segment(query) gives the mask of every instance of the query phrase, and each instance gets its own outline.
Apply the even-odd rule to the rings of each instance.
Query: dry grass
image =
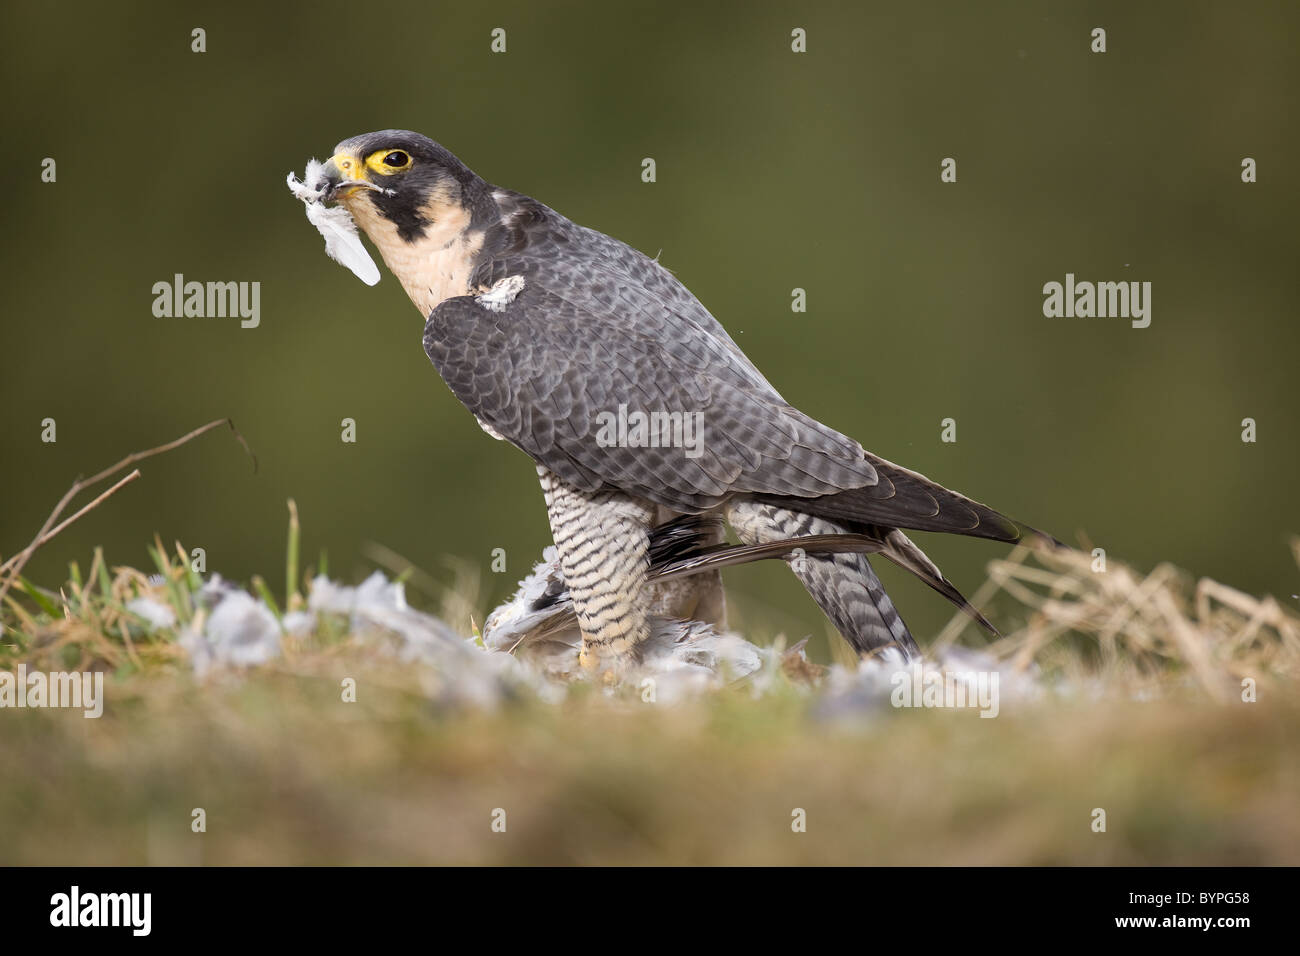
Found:
[[[1205,577],[1193,584],[1187,573],[1166,562],[1145,575],[1111,559],[1100,572],[1091,554],[1071,549],[1042,554],[1021,546],[1006,559],[989,562],[989,578],[973,600],[982,607],[1002,596],[1032,611],[1026,625],[985,649],[1019,669],[1033,665],[1074,680],[1103,679],[1111,689],[1123,686],[1133,693],[1161,691],[1178,675],[1193,680],[1208,697],[1223,702],[1240,696],[1242,680],[1293,681],[1300,675],[1300,619],[1271,597],[1257,598]],[[938,636],[935,647],[947,647],[971,629],[969,618],[958,614]],[[1292,547],[1300,567],[1300,538]]]

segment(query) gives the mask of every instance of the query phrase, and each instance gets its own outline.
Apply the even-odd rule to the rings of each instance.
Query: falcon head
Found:
[[[453,154],[434,141],[418,133],[402,130],[386,130],[359,135],[339,143],[332,157],[323,165],[328,187],[323,199],[342,203],[376,244],[381,244],[381,235],[393,234],[403,242],[413,244],[424,238],[432,225],[471,211],[487,186]]]
[[[373,244],[425,319],[442,300],[469,293],[470,279],[479,260],[485,231],[500,219],[492,188],[447,149],[421,134],[402,130],[386,130],[357,136],[339,143],[333,156],[322,166],[326,185],[324,201],[341,203]]]

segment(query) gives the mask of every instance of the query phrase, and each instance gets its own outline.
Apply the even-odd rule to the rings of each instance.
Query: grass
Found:
[[[1300,864],[1300,695],[1300,619],[1278,604],[1163,566],[1144,576],[1114,561],[1100,574],[1085,554],[1038,555],[1022,550],[993,563],[979,605],[1004,605],[1000,619],[1027,622],[984,651],[1055,689],[1034,700],[1004,701],[998,719],[982,720],[972,711],[881,710],[830,723],[815,716],[822,689],[805,675],[779,672],[760,695],[740,684],[670,708],[578,684],[557,704],[523,692],[492,707],[452,706],[429,696],[426,669],[384,651],[382,642],[328,619],[308,637],[285,636],[282,656],[263,666],[196,679],[177,635],[205,613],[196,597],[203,581],[178,542],[170,550],[154,539],[151,573],[109,564],[100,549],[55,590],[18,580],[1,608],[0,669],[108,671],[106,715],[87,721],[78,710],[0,710],[0,864],[640,863],[645,864]],[[291,511],[283,595],[258,578],[251,587],[277,615],[304,607],[309,584],[299,566],[297,515]],[[465,634],[475,614],[468,585],[447,592],[440,612]],[[143,594],[169,606],[176,624],[156,630],[127,606]],[[979,641],[958,617],[930,645]],[[1093,832],[1094,809],[1106,810],[1106,832]],[[806,812],[806,833],[791,830],[796,809]],[[196,808],[205,811],[206,831],[191,830]],[[356,702],[345,702],[341,687],[355,680]],[[1254,686],[1255,702],[1243,701],[1243,680]],[[498,810],[505,811],[505,833],[492,828]]]

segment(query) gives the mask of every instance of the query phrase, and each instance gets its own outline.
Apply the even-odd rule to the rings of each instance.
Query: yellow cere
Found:
[[[363,178],[363,166],[358,158],[347,154],[340,153],[332,156],[328,162],[335,165],[345,179],[358,180]]]

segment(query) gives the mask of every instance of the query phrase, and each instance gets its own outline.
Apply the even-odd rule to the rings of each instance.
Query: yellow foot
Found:
[[[612,653],[607,650],[603,653],[585,644],[579,652],[579,664],[587,672],[607,686],[617,685],[624,675],[633,665],[632,655],[628,653]]]

